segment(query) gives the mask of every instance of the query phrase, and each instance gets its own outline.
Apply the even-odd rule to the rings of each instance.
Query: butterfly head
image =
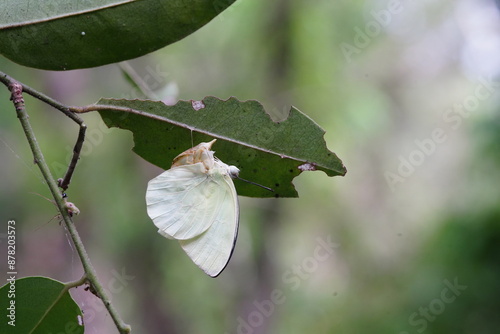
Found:
[[[235,166],[228,166],[227,170],[229,175],[232,179],[238,178],[240,170]]]

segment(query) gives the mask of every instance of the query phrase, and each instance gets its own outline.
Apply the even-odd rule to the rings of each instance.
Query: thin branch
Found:
[[[62,195],[59,190],[56,182],[51,174],[37,141],[29,121],[29,117],[26,111],[22,93],[25,86],[17,82],[9,77],[8,87],[11,93],[11,99],[13,102],[19,119],[33,154],[35,163],[37,164],[44,178],[47,183],[71,238],[81,260],[87,278],[106,307],[120,333],[130,333],[131,329],[129,325],[125,324],[114,307],[100,282],[98,280],[96,272],[92,265],[81,239],[73,223]],[[5,82],[7,77],[0,74],[0,81]]]
[[[83,124],[83,120],[77,115],[71,112],[68,107],[59,102],[52,98],[42,93],[35,90],[30,87],[19,82],[13,78],[4,73],[0,71],[0,82],[4,83],[8,87],[12,82],[16,82],[17,84],[21,85],[23,92],[24,92],[49,105],[59,110],[74,121],[79,124]]]
[[[86,274],[84,274],[79,280],[65,283],[65,290],[68,290],[75,287],[80,286],[84,284],[88,281],[88,279]]]
[[[63,178],[58,179],[58,183],[59,187],[66,191],[69,185],[74,171],[77,163],[80,157],[80,153],[85,139],[85,134],[87,127],[83,122],[80,125],[78,137],[75,145],[73,151],[73,155],[67,171]]]
[[[67,189],[79,158],[81,149],[85,138],[85,134],[87,127],[82,118],[81,118],[73,112],[66,106],[52,98],[42,93],[35,90],[28,86],[18,82],[14,79],[6,74],[0,71],[0,82],[4,83],[7,86],[14,82],[22,87],[22,91],[38,99],[59,110],[80,126],[78,138],[73,150],[73,155],[67,171],[62,179],[58,179],[58,184],[63,190]]]

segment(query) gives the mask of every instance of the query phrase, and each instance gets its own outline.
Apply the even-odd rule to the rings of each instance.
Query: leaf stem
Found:
[[[85,272],[80,279],[75,281],[65,283],[65,289],[66,291],[72,288],[80,286],[84,284],[88,281],[88,278]]]
[[[47,183],[58,208],[60,212],[65,225],[73,242],[81,260],[86,276],[86,277],[106,307],[120,333],[130,333],[131,329],[129,325],[125,324],[114,307],[100,282],[88,256],[81,239],[75,227],[58,186],[49,169],[29,121],[29,117],[26,110],[23,96],[23,92],[26,87],[13,79],[0,72],[0,81],[7,85],[11,94],[11,99],[15,105],[16,112],[33,154],[35,163],[37,164],[44,178]],[[50,98],[39,98],[45,102]],[[30,94],[38,98],[41,97]],[[69,112],[68,108],[64,108]]]

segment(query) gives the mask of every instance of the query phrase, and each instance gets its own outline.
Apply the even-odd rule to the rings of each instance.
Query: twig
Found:
[[[63,178],[58,179],[58,184],[63,190],[67,189],[79,158],[81,149],[85,138],[85,134],[87,127],[82,118],[70,110],[70,108],[48,96],[35,90],[30,87],[18,82],[11,77],[0,71],[0,82],[4,83],[7,86],[14,82],[15,82],[22,87],[22,91],[42,101],[59,110],[79,125],[80,128],[78,138],[73,150],[73,155],[67,170]]]
[[[14,79],[6,74],[0,71],[0,82],[4,83],[7,87],[10,83],[15,82],[21,86],[23,91],[24,92],[49,105],[63,112],[67,116],[77,123],[82,125],[83,120],[77,115],[71,112],[68,107],[52,98],[42,93],[35,90],[30,87],[18,82]]]
[[[107,309],[120,333],[130,333],[131,329],[129,325],[125,324],[118,314],[111,302],[103,287],[98,280],[96,272],[92,265],[81,239],[75,227],[68,211],[64,200],[56,182],[51,174],[37,141],[29,121],[29,117],[26,111],[22,93],[25,86],[17,82],[9,77],[8,87],[11,93],[11,99],[13,102],[19,119],[33,154],[35,163],[39,166],[41,172],[48,185],[53,197],[60,212],[66,227],[78,253],[88,280],[91,284]],[[0,75],[0,80],[5,83],[6,76]]]
[[[85,134],[87,127],[83,122],[80,125],[78,137],[75,145],[73,151],[73,155],[67,171],[63,178],[58,179],[58,185],[65,191],[68,187],[70,182],[77,163],[78,162],[85,137]]]
[[[88,281],[87,275],[85,273],[79,280],[65,283],[65,289],[68,290],[75,287],[80,286],[84,284]]]

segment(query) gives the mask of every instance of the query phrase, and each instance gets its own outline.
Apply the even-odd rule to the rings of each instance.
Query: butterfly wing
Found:
[[[192,260],[206,273],[210,276],[215,277],[219,275],[226,266],[230,259],[233,252],[238,232],[239,216],[239,208],[237,194],[232,180],[223,166],[216,161],[215,171],[210,176],[210,182],[217,185],[217,196],[212,197],[213,199],[209,200],[209,205],[213,206],[216,212],[211,225],[206,231],[194,238],[185,240],[180,240],[180,245]],[[201,188],[206,187],[209,185],[201,183]]]
[[[166,237],[181,240],[193,238],[208,230],[215,220],[218,213],[217,203],[222,202],[222,194],[217,184],[211,181],[202,162],[190,165],[183,165],[167,170],[149,182],[146,193],[146,201],[148,214],[158,228],[158,232]]]

